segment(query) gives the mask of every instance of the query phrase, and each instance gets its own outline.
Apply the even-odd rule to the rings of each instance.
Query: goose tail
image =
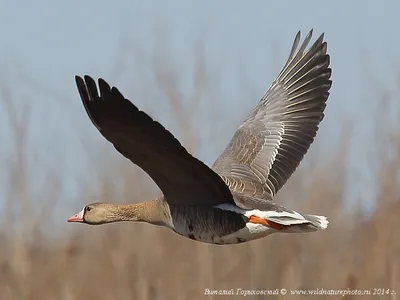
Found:
[[[311,232],[319,230],[325,230],[328,226],[329,222],[326,216],[306,214],[301,213],[291,210],[287,210],[282,212],[272,211],[265,212],[266,215],[263,217],[267,220],[272,224],[280,224],[277,228],[279,231],[289,233],[294,233]]]
[[[323,230],[327,228],[329,223],[329,222],[327,218],[328,217],[316,215],[303,214],[304,218],[309,221],[311,225],[315,227],[316,229]]]

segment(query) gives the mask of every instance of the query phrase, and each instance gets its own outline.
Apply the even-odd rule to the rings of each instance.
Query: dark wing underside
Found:
[[[320,121],[322,120],[331,85],[331,69],[329,68],[330,58],[327,54],[327,44],[323,40],[322,34],[309,49],[305,51],[312,35],[311,30],[298,50],[300,33],[297,34],[287,62],[259,103],[236,132],[227,147],[213,165],[213,169],[222,176],[227,185],[235,192],[253,196],[259,199],[271,200],[292,174],[295,170],[308,150],[316,135]],[[238,206],[245,207],[242,203]]]
[[[85,108],[92,122],[106,139],[123,155],[141,168],[152,178],[162,191],[168,204],[176,204],[217,205],[222,203],[233,202],[231,192],[220,176],[203,163],[189,154],[174,136],[159,123],[140,110],[121,94],[117,88],[112,88],[102,79],[98,80],[100,95],[98,92],[95,81],[89,76],[80,77],[76,76],[76,84]]]

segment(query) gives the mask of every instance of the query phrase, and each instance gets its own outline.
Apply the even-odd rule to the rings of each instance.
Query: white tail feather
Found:
[[[321,229],[326,229],[329,223],[327,217],[323,216],[304,214],[299,213],[291,210],[283,211],[274,210],[262,211],[256,209],[250,210],[245,210],[231,204],[223,204],[215,207],[225,210],[233,211],[237,213],[242,214],[248,217],[252,216],[256,216],[282,225],[304,225],[299,228],[300,232],[309,231],[313,231]],[[294,227],[292,231],[297,232]]]
[[[316,227],[323,230],[327,228],[329,223],[328,218],[324,216],[312,215],[304,215],[304,217],[308,220]]]

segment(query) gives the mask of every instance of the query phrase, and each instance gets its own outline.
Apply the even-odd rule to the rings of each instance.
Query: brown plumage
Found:
[[[169,131],[125,98],[116,87],[111,87],[102,79],[98,79],[98,89],[94,80],[90,76],[76,77],[76,82],[80,96],[90,119],[104,137],[123,155],[148,173],[160,189],[163,195],[156,199],[138,204],[124,205],[97,203],[86,206],[80,213],[68,220],[90,224],[100,224],[119,221],[142,221],[167,227],[184,236],[205,242],[220,244],[238,243],[262,237],[274,232],[306,232],[326,228],[328,223],[325,217],[302,214],[275,204],[272,200],[298,166],[315,138],[320,123],[323,118],[331,84],[330,58],[322,34],[307,51],[312,34],[311,30],[299,48],[300,33],[297,34],[287,62],[261,100],[238,129],[226,148],[211,168],[190,154]]]

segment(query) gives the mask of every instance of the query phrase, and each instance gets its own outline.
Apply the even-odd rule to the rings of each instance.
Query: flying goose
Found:
[[[83,210],[69,218],[67,222],[78,222],[93,225],[123,221],[138,221],[166,227],[185,237],[202,242],[214,244],[236,244],[264,237],[275,232],[294,233],[310,232],[327,228],[328,222],[327,217],[301,213],[274,203],[273,198],[296,169],[312,143],[322,120],[331,85],[330,57],[327,53],[327,44],[323,39],[324,33],[306,50],[312,36],[312,29],[299,47],[300,31],[296,36],[287,62],[260,101],[236,132],[230,142],[211,168],[190,154],[171,133],[124,97],[116,87],[111,87],[102,78],[98,79],[98,90],[95,81],[89,76],[75,77],[78,91],[89,118],[100,132],[121,154],[144,170],[156,183],[163,195],[150,201],[134,204],[93,203],[85,206]]]

